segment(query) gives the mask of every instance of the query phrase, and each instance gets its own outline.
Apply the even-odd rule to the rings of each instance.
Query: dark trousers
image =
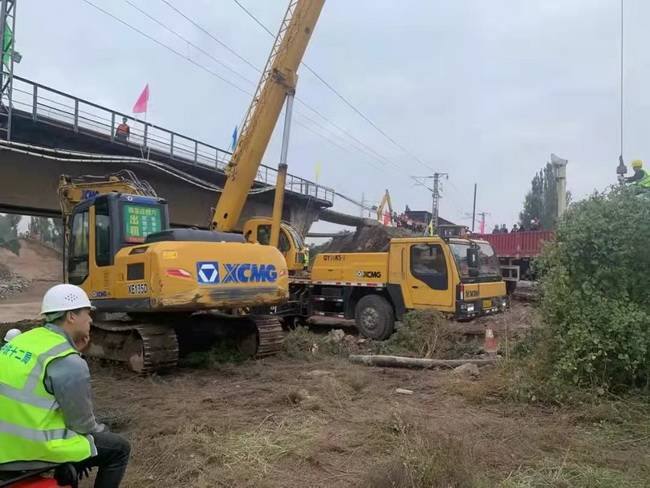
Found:
[[[130,444],[124,437],[118,434],[108,432],[106,433],[95,433],[91,434],[94,440],[98,455],[74,464],[78,471],[91,467],[99,467],[94,486],[96,488],[118,488],[125,473],[129,458],[130,452]]]

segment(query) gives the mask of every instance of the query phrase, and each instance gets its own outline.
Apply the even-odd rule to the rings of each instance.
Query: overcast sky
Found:
[[[431,174],[433,170],[450,174],[444,185],[440,216],[466,224],[465,213],[472,210],[473,184],[478,183],[478,211],[490,212],[487,225],[515,223],[533,174],[548,161],[551,152],[569,160],[567,185],[577,199],[615,182],[619,144],[619,102],[620,2],[616,0],[401,0],[327,0],[303,61],[407,151],[402,150],[366,122],[303,66],[299,71],[298,98],[343,129],[344,133],[298,102],[290,149],[289,172],[313,180],[317,161],[322,165],[321,183],[359,200],[362,193],[376,204],[388,187],[396,210],[430,208],[431,197],[427,190],[414,184],[410,177]],[[250,102],[250,97],[79,0],[19,1],[16,34],[17,48],[24,57],[15,74],[127,113],[147,82],[151,90],[149,121],[227,149],[234,126],[240,123]],[[129,0],[241,75],[237,76],[154,23],[123,0],[89,0],[249,92],[257,82],[260,74],[159,0]],[[650,58],[649,1],[626,0],[625,161],[639,157],[650,162],[647,133],[650,126]],[[254,66],[262,69],[274,40],[232,0],[167,0]],[[285,12],[287,0],[239,0],[275,33]],[[264,162],[277,167],[281,131],[276,130]],[[335,209],[357,214],[359,210],[338,200]]]

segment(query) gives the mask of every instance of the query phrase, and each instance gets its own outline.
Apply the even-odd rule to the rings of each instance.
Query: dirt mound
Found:
[[[17,256],[10,251],[5,249],[0,249],[0,263],[12,272],[30,280],[60,281],[62,278],[62,257],[61,253],[46,246],[37,241],[26,239],[20,239],[20,254]]]
[[[378,252],[386,250],[391,239],[395,237],[412,237],[413,233],[403,228],[399,227],[372,226],[372,227],[359,227],[356,232],[339,237],[333,238],[331,245],[322,252],[330,253]]]
[[[5,299],[15,294],[20,293],[26,289],[29,285],[31,280],[19,275],[11,270],[5,264],[0,263],[0,299]]]

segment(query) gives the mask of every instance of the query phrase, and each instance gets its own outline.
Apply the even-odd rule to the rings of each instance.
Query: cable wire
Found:
[[[620,5],[620,156],[622,162],[624,145],[624,105],[624,0],[620,0]]]
[[[326,117],[299,97],[296,95],[296,100],[331,125],[335,127],[341,132],[363,146],[367,150],[373,153],[376,156],[370,156],[383,164],[387,164],[399,171],[403,170],[400,166],[390,160],[386,157],[381,155],[364,143],[350,134],[344,129]],[[262,72],[233,49],[228,46],[187,15],[173,6],[166,0],[160,0],[167,5],[189,22],[236,56],[258,72]],[[239,2],[235,0],[238,5],[269,34],[275,38],[275,35]],[[314,76],[321,77],[316,73],[307,65],[303,62],[301,64],[314,73]],[[318,125],[315,121],[312,122]]]
[[[241,79],[254,87],[256,87],[255,83],[248,79],[220,60],[216,58],[198,46],[179,34],[169,27],[129,0],[123,0],[128,4],[154,22],[166,30],[192,47],[228,70]]]
[[[120,19],[114,15],[93,3],[89,0],[83,0],[84,2],[131,29],[180,57],[188,61],[203,70],[221,80],[237,90],[250,96],[250,94],[240,87],[206,67],[196,62],[190,58],[177,51],[152,37],[135,27]]]
[[[396,169],[400,169],[399,167],[350,134],[303,101],[298,99],[303,105],[315,113],[328,123],[333,126],[365,148],[370,152],[366,152],[302,113],[296,110],[296,113],[323,130],[330,133],[335,137],[346,143],[360,153],[383,164],[387,164],[391,165]],[[253,94],[225,79],[209,69],[145,33],[141,30],[126,22],[89,1],[83,0],[87,3],[103,13],[179,56],[197,66],[249,96],[252,98]],[[131,6],[175,36],[188,44],[207,56],[214,61],[225,67],[251,85],[256,86],[253,82],[249,80],[245,77],[205,51],[145,11],[134,4],[129,0],[124,1]],[[329,143],[341,149],[345,150],[344,148],[305,125],[298,122],[296,123],[309,130]],[[364,161],[365,164],[369,164],[373,168],[383,172],[386,172],[375,165]],[[200,26],[189,19],[195,25],[200,28]]]
[[[429,170],[434,171],[431,167],[412,154],[404,147],[395,140],[358,109],[348,100],[333,87],[321,76],[317,72],[304,62],[300,63],[307,69],[333,93],[369,124],[397,147],[401,149],[406,154]],[[241,9],[268,33],[273,37],[273,34],[259,19],[241,4],[239,0],[233,0]],[[167,3],[167,0],[161,0],[166,3]]]

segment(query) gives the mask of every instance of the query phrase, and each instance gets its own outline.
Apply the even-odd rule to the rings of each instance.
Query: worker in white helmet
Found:
[[[13,329],[8,330],[4,338],[4,342],[7,343],[17,336],[21,334],[20,330],[15,328],[11,328]]]
[[[3,406],[0,415],[0,434],[6,431],[12,434],[0,436],[0,470],[28,470],[70,462],[78,473],[87,473],[91,467],[99,467],[94,488],[118,488],[125,472],[130,452],[130,445],[125,438],[109,431],[105,425],[97,423],[93,412],[89,368],[79,351],[88,346],[90,326],[92,321],[90,313],[94,308],[82,288],[68,284],[59,284],[47,291],[43,300],[41,313],[44,317],[44,325],[21,334],[13,339],[0,350],[0,402]]]

